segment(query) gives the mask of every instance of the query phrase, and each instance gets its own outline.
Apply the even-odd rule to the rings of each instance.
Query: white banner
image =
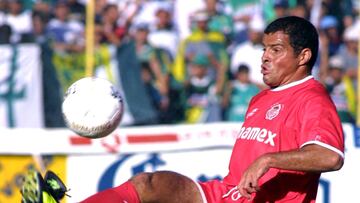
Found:
[[[66,129],[49,130],[43,129],[0,129],[0,137],[2,140],[0,143],[0,154],[80,154],[87,154],[129,153],[146,152],[154,152],[204,148],[216,146],[233,146],[235,138],[241,127],[241,123],[213,123],[215,124],[191,125],[172,125],[141,127],[136,127],[118,128],[109,136],[99,139],[90,139],[81,137]]]
[[[43,120],[42,75],[40,60],[40,50],[38,45],[32,44],[11,45],[4,45],[0,46],[0,68],[1,66],[0,77],[0,127],[44,127]]]

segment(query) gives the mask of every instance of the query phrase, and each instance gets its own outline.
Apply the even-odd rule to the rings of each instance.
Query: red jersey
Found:
[[[334,151],[344,157],[344,144],[342,126],[334,105],[324,87],[311,76],[309,76],[301,80],[273,89],[266,90],[260,93],[253,98],[250,103],[246,114],[246,118],[238,135],[233,150],[229,166],[229,174],[225,177],[223,182],[228,186],[236,186],[239,182],[243,173],[251,163],[260,156],[266,153],[275,152],[279,152],[298,149],[308,144],[317,144]],[[254,202],[315,202],[320,174],[283,170],[271,168],[259,181],[261,190],[255,194]],[[243,198],[247,202],[249,201],[242,197],[236,202],[241,202]],[[224,200],[224,202],[232,202],[230,201]]]

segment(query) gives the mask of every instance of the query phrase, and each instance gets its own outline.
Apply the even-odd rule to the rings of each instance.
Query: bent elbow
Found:
[[[331,157],[331,160],[329,160],[330,165],[329,163],[329,166],[331,167],[329,167],[331,171],[333,171],[340,170],[342,167],[344,163],[344,161],[343,157],[338,154],[335,155]]]

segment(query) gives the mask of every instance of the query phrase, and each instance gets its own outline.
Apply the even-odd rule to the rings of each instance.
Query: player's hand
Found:
[[[251,194],[254,193],[258,192],[260,189],[259,184],[258,186],[258,181],[269,169],[266,163],[266,157],[260,157],[247,168],[244,173],[238,185],[238,189],[241,195],[249,199],[251,199]]]

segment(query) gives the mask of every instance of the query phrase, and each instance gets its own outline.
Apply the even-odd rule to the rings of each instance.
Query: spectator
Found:
[[[80,22],[75,20],[69,19],[69,8],[65,1],[58,1],[55,6],[54,12],[55,16],[54,18],[50,20],[47,26],[46,31],[47,35],[51,41],[54,48],[56,52],[79,52],[83,51],[84,47],[84,25]]]
[[[330,15],[333,16],[340,22],[338,26],[341,31],[343,31],[344,27],[348,27],[354,23],[354,16],[353,5],[352,0],[348,0],[336,1],[332,0],[330,1],[322,1],[322,16]]]
[[[162,96],[162,103],[161,107],[167,108],[168,104],[168,77],[167,72],[163,71],[161,67],[160,63],[155,54],[155,49],[149,44],[147,39],[149,32],[149,28],[147,24],[140,24],[135,27],[136,30],[134,36],[136,52],[137,58],[140,63],[148,63],[152,75],[154,75],[154,80],[152,81],[155,85],[156,89],[159,91]]]
[[[119,11],[119,18],[117,19],[117,23],[119,27],[123,27],[126,35],[129,30],[131,31],[131,29],[130,29],[133,24],[138,24],[135,22],[135,18],[139,15],[139,13],[143,8],[143,6],[144,2],[142,1],[136,0],[138,1],[113,1],[113,3],[117,2],[117,4]]]
[[[1,14],[5,14],[6,13],[7,5],[7,1],[5,0],[0,0],[0,12]]]
[[[7,11],[7,1],[3,0],[0,0],[0,25],[4,24],[5,19],[5,15]]]
[[[33,32],[35,39],[36,43],[43,43],[47,41],[46,31],[48,23],[52,16],[52,4],[48,1],[40,0],[42,1],[38,1],[34,2],[33,9],[32,17],[33,27]]]
[[[178,81],[182,82],[186,79],[188,70],[187,69],[188,65],[187,63],[193,60],[193,57],[198,54],[202,55],[207,56],[210,63],[210,69],[206,72],[215,80],[224,82],[223,80],[217,78],[222,78],[228,66],[228,58],[226,50],[226,43],[225,36],[221,33],[209,30],[208,26],[209,16],[206,11],[198,11],[193,15],[191,19],[193,24],[192,28],[193,30],[189,37],[182,41],[179,48],[175,61],[175,65],[173,70],[174,76]]]
[[[247,108],[252,97],[257,94],[261,90],[257,86],[250,81],[249,72],[250,70],[248,66],[241,64],[238,69],[235,75],[235,79],[229,82],[224,94],[223,101],[223,105],[225,108],[225,121],[244,121]]]
[[[117,21],[119,17],[119,10],[117,5],[115,4],[107,4],[104,8],[102,12],[101,18],[102,30],[103,41],[114,45],[117,46],[119,45],[126,32],[125,31],[126,28],[119,26],[118,27]]]
[[[230,15],[225,14],[224,9],[220,9],[223,8],[219,6],[219,1],[217,0],[206,0],[206,10],[208,13],[210,18],[208,24],[209,30],[217,32],[223,33],[226,38],[227,42],[226,40],[227,45],[231,43],[232,43],[233,35],[233,23],[232,19]]]
[[[221,116],[220,111],[220,107],[216,96],[219,91],[214,79],[209,76],[208,72],[210,67],[210,63],[208,57],[202,54],[198,54],[194,56],[189,64],[189,78],[185,85],[185,95],[186,100],[185,109],[185,123],[202,123],[214,121],[219,121]]]
[[[150,26],[149,30],[150,30],[148,37],[149,44],[151,44],[154,48],[154,53],[161,67],[161,69],[166,78],[168,86],[168,97],[169,103],[167,109],[168,110],[160,109],[160,123],[176,123],[184,120],[183,113],[183,101],[182,92],[183,90],[181,86],[173,77],[171,72],[178,47],[179,39],[178,30],[176,30],[173,20],[173,13],[172,6],[167,2],[158,2],[158,7],[155,11],[155,18],[156,16],[155,24]]]
[[[348,97],[354,97],[354,91],[351,85],[347,85],[347,81],[346,77],[344,73],[344,63],[341,58],[342,57],[336,56],[332,56],[329,61],[329,73],[327,78],[325,82],[326,87],[335,105],[340,118],[342,122],[354,123],[355,120],[351,112],[351,106],[354,106],[354,102],[353,98]]]
[[[95,70],[94,71],[95,76],[103,78],[105,78],[110,81],[115,85],[119,85],[120,82],[117,76],[118,72],[117,71],[116,64],[117,64],[114,59],[116,54],[116,44],[112,44],[107,40],[106,35],[105,33],[104,35],[104,30],[103,25],[99,22],[95,21],[94,32],[94,66]]]
[[[95,3],[94,9],[95,15],[95,21],[100,22],[102,17],[103,11],[106,6],[107,4],[108,6],[108,4],[107,0],[98,0],[94,1]]]
[[[274,5],[274,10],[275,14],[274,18],[279,18],[284,17],[288,15],[289,10],[288,10],[290,5],[289,4],[288,0],[274,0],[273,7]]]
[[[321,34],[324,34],[328,39],[328,52],[329,56],[332,56],[336,54],[338,50],[338,49],[342,43],[342,42],[339,30],[339,24],[337,19],[333,16],[328,15],[323,17],[322,18],[319,26]]]
[[[154,83],[155,79],[153,76],[150,66],[151,65],[147,62],[142,62],[141,65],[141,77],[144,84],[146,90],[149,95],[153,105],[159,112],[163,109],[166,109],[168,104],[167,103],[167,102],[163,97],[157,88],[156,84]]]
[[[294,7],[290,9],[290,15],[301,17],[307,19],[308,19],[309,13],[304,4],[305,3],[299,3],[295,5],[294,6]]]
[[[46,41],[45,32],[46,22],[43,16],[39,13],[33,13],[32,17],[33,29],[33,33],[35,38],[35,42],[40,43],[42,43]]]
[[[156,18],[155,26],[150,28],[150,32],[148,37],[149,43],[153,45],[154,47],[159,48],[171,54],[171,58],[175,58],[177,47],[179,41],[179,37],[177,32],[173,24],[172,13],[172,11],[170,5],[164,4],[157,9],[155,14]]]
[[[238,44],[244,42],[247,38],[247,26],[251,20],[252,19],[256,16],[260,16],[262,15],[261,4],[261,0],[246,0],[242,1],[236,0],[229,0],[224,4],[226,5],[225,10],[232,18],[234,23],[233,27],[234,37],[233,39],[235,44]]]
[[[11,33],[11,27],[9,25],[3,24],[5,25],[0,25],[0,44],[6,44],[10,43]]]
[[[12,1],[8,1],[8,12],[5,16],[4,23],[5,24],[9,25],[11,29],[11,36],[10,41],[14,43],[23,42],[28,42],[33,40],[32,35],[31,34],[33,29],[32,24],[31,11],[28,11],[23,8],[23,4],[21,0],[10,0]]]
[[[141,9],[138,9],[137,13],[133,20],[134,24],[147,24],[151,26],[155,24],[156,22],[156,15],[155,15],[159,7],[161,7],[168,2],[169,2],[169,5],[171,5],[171,1],[147,0],[146,1],[142,0],[141,1],[137,0],[138,1],[127,1],[129,2],[123,1],[127,3],[126,7],[130,8],[134,6],[133,4],[139,3],[141,5]],[[120,6],[124,7],[124,3]],[[125,11],[128,12],[130,11]]]
[[[191,33],[191,25],[192,23],[190,19],[194,12],[205,9],[205,1],[203,0],[191,0],[191,6],[189,6],[189,2],[188,1],[178,0],[174,0],[174,23],[178,31],[179,37],[180,35],[180,40],[183,40],[188,37]]]
[[[249,25],[248,32],[248,36],[249,40],[242,43],[236,46],[231,57],[231,72],[234,76],[240,64],[244,64],[248,66],[250,70],[250,80],[254,83],[260,88],[262,89],[266,88],[262,79],[261,68],[261,57],[263,53],[262,38],[262,34],[264,27],[264,21],[260,18],[256,18],[251,21]]]
[[[193,68],[191,64],[195,59],[193,58],[199,55],[207,62],[207,70],[205,72],[211,81],[214,81],[216,88],[212,88],[216,90],[213,94],[213,102],[208,103],[207,111],[210,115],[206,118],[200,119],[200,115],[194,116],[199,113],[200,108],[191,108],[195,110],[190,113],[185,112],[189,123],[198,122],[208,122],[216,120],[219,120],[219,105],[216,97],[222,94],[225,78],[225,74],[228,67],[228,58],[226,50],[226,38],[222,33],[210,30],[208,26],[209,16],[206,11],[201,10],[196,12],[191,16],[192,32],[186,39],[181,42],[175,61],[175,64],[173,70],[174,78],[182,84],[188,85],[187,82],[191,80],[192,74],[191,72]],[[185,93],[189,90],[185,88]]]
[[[70,18],[78,21],[83,22],[85,21],[86,9],[84,5],[77,0],[67,0],[67,3],[70,10]]]
[[[277,18],[288,16],[297,5],[297,1],[295,0],[271,0],[267,1],[263,1],[261,2],[262,6],[262,12],[264,17],[264,21],[269,22]]]
[[[33,15],[40,15],[47,24],[48,22],[48,21],[53,15],[52,10],[53,4],[50,3],[50,2],[42,0],[38,1],[36,1],[33,6],[32,11],[33,11]]]
[[[359,52],[358,48],[358,44],[360,29],[360,20],[359,23],[346,28],[343,35],[344,45],[340,47],[338,53],[344,62],[344,65],[345,73],[354,83],[354,87],[356,87],[357,76],[358,66],[358,52]]]
[[[352,25],[356,20],[357,16],[358,17],[360,10],[360,2],[357,0],[344,0],[346,1],[341,1],[341,2],[343,6],[344,14],[342,18],[342,21],[344,25],[344,27],[348,27]]]
[[[0,0],[0,44],[3,44],[10,43],[11,32],[11,28],[6,22],[6,18],[7,6],[7,2],[4,0]]]

